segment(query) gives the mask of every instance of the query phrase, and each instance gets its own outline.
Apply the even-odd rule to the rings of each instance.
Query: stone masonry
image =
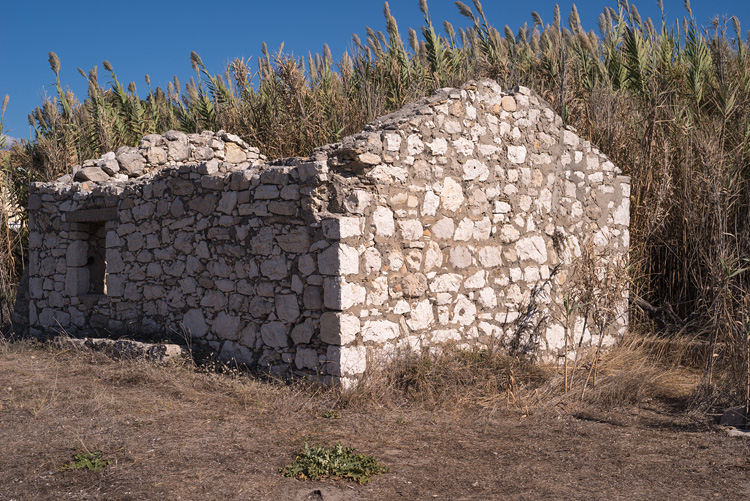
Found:
[[[595,332],[579,310],[571,320],[561,312],[578,263],[587,252],[599,260],[589,279],[594,290],[598,279],[622,269],[629,243],[629,181],[606,157],[566,126],[544,101],[523,87],[504,93],[496,83],[486,80],[440,91],[370,124],[360,133],[316,150],[310,158],[268,161],[238,137],[225,133],[185,134],[173,131],[145,137],[138,148],[123,148],[86,163],[55,183],[36,183],[31,186],[30,209],[29,323],[32,333],[182,332],[209,345],[221,357],[281,374],[311,375],[350,386],[371,366],[401,350],[429,349],[450,343],[464,347],[521,346],[547,357],[556,357],[565,342],[566,329],[586,343],[612,344],[627,328],[627,290],[618,291],[608,308],[606,329]]]

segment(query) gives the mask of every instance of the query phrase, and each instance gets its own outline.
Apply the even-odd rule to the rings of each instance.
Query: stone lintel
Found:
[[[73,223],[103,222],[117,219],[117,208],[111,208],[81,209],[65,213],[64,216],[66,222]]]

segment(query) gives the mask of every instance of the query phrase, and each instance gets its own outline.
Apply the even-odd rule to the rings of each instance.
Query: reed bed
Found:
[[[607,154],[632,179],[631,248],[628,268],[632,296],[631,323],[632,327],[704,342],[704,388],[727,393],[731,401],[747,401],[750,384],[750,227],[750,39],[735,16],[699,26],[686,0],[684,17],[675,21],[642,19],[635,5],[621,0],[602,10],[597,31],[584,29],[574,6],[565,23],[557,6],[549,23],[534,11],[530,22],[517,29],[493,27],[478,0],[455,4],[468,23],[463,28],[432,20],[426,0],[419,0],[424,26],[402,32],[385,2],[386,31],[367,30],[366,38],[353,37],[354,50],[335,61],[328,47],[305,58],[284,53],[283,46],[271,53],[264,43],[254,68],[244,59],[233,59],[221,74],[210,74],[196,52],[189,57],[195,75],[183,84],[175,77],[165,89],[152,87],[146,74],[146,91],[139,94],[135,83],[120,83],[111,64],[102,63],[112,84],[102,87],[97,67],[80,73],[88,82],[88,93],[81,101],[59,81],[60,61],[53,52],[49,59],[58,91],[28,116],[35,131],[35,140],[14,145],[2,164],[3,193],[15,207],[25,207],[29,181],[47,180],[68,172],[72,165],[125,145],[135,145],[142,135],[176,129],[187,132],[224,129],[241,136],[271,158],[309,154],[313,148],[359,130],[366,122],[442,87],[459,85],[470,78],[493,78],[506,88],[519,84],[531,87],[549,102],[565,121]],[[25,258],[25,216],[22,212],[20,229],[11,231],[3,224],[0,266],[3,312],[7,310]]]

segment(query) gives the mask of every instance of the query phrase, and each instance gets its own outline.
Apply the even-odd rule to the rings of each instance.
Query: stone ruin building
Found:
[[[564,345],[566,329],[586,343],[612,344],[627,328],[627,289],[617,290],[607,304],[606,325],[597,331],[578,309],[572,320],[563,307],[578,263],[591,253],[598,263],[587,279],[594,290],[613,287],[596,281],[622,269],[629,243],[629,180],[606,157],[564,125],[548,104],[522,86],[505,93],[496,83],[486,80],[444,90],[367,125],[362,132],[316,150],[311,157],[269,161],[239,138],[226,132],[190,134],[172,131],[144,137],[138,148],[124,147],[88,162],[54,183],[33,183],[30,198],[29,328],[35,336],[63,331],[73,335],[179,332],[208,344],[217,356],[281,374],[311,375],[348,386],[375,364],[400,351],[430,349],[447,344],[528,349],[553,359]]]

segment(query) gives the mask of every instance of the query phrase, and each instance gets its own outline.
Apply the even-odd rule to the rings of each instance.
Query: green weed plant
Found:
[[[281,470],[282,476],[296,478],[302,480],[307,479],[315,481],[327,478],[352,480],[360,484],[367,484],[374,475],[387,472],[388,468],[382,464],[374,457],[362,454],[356,454],[353,448],[343,446],[340,442],[329,448],[322,446],[316,446],[310,447],[306,442],[303,452],[297,455],[292,463]]]

